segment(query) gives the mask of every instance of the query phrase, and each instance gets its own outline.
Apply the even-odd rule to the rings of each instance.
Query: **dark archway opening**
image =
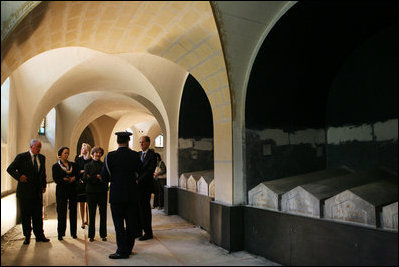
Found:
[[[94,138],[92,133],[89,127],[90,126],[87,126],[82,133],[78,141],[78,143],[76,149],[76,155],[80,155],[80,151],[81,149],[82,143],[86,143],[90,145],[92,148],[95,144],[94,143]]]
[[[186,172],[191,172],[214,169],[213,142],[213,123],[211,106],[205,92],[202,87],[194,77],[190,74],[189,74],[185,83],[180,106],[179,117],[179,124],[178,135],[179,139],[178,160],[178,170],[179,174]]]
[[[398,27],[398,5],[393,2],[336,3],[298,2],[278,21],[264,41],[252,68],[248,86],[246,104],[246,166],[247,188],[249,190],[261,182],[323,169],[344,164],[356,171],[382,165],[397,173],[397,136],[392,129],[397,129]],[[355,133],[354,128],[362,125],[370,129],[369,135],[365,140]],[[367,131],[361,133],[367,135]]]

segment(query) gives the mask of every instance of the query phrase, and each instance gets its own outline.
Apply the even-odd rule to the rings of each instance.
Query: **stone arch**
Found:
[[[258,78],[258,83],[248,84],[246,107],[263,107],[246,111],[247,146],[253,153],[247,153],[248,161],[247,170],[252,180],[247,179],[249,189],[263,181],[324,169],[329,159],[322,152],[328,144],[327,136],[326,107],[333,81],[339,78],[337,74],[343,67],[348,59],[363,42],[380,27],[391,24],[396,18],[390,7],[373,3],[361,6],[354,4],[344,6],[338,3],[323,5],[299,2],[292,7],[278,22],[265,40],[258,54],[260,58],[256,69],[255,62],[251,72]],[[361,68],[352,63],[345,77],[351,80]],[[252,99],[265,99],[264,103],[248,102],[250,89],[260,93],[252,95]],[[343,103],[342,95],[347,99],[348,90],[345,90],[334,104],[341,108]],[[255,122],[249,120],[255,114],[262,114],[256,122],[265,128],[256,128]],[[358,100],[358,94],[365,94],[365,85],[354,93]],[[266,153],[258,147],[271,147],[272,154]],[[353,118],[353,112],[345,112],[340,116]],[[358,86],[349,82],[344,84],[354,89]],[[346,161],[350,163],[358,160],[355,156]],[[364,54],[362,61],[373,57]],[[367,150],[364,146],[360,151],[364,155]],[[354,11],[360,16],[353,20]],[[348,149],[347,153],[351,154],[356,149]],[[351,101],[347,106],[353,106],[355,101]],[[283,157],[278,157],[289,147]],[[247,130],[250,123],[251,127],[254,131]],[[338,13],[341,19],[335,19]],[[375,49],[375,51],[383,51],[384,49]],[[383,40],[379,43],[390,43]],[[341,42],[337,40],[347,40],[347,42]],[[391,47],[384,45],[386,50]],[[364,76],[363,72],[358,77]],[[328,14],[334,14],[331,18]]]
[[[100,51],[114,54],[147,52],[171,60],[193,74],[205,90],[211,103],[214,118],[215,154],[215,176],[224,186],[227,190],[216,189],[216,198],[224,202],[232,203],[233,178],[232,169],[232,109],[229,83],[221,45],[217,29],[209,2],[201,1],[195,2],[101,2],[101,6],[96,2],[54,2],[42,2],[27,15],[9,36],[2,52],[2,80],[15,70],[27,60],[45,51],[56,48],[68,46],[83,46]],[[139,20],[143,18],[139,15],[147,16],[148,20],[140,21],[143,28],[130,27]],[[170,148],[178,142],[167,138],[171,141]],[[177,178],[171,183],[177,185]],[[67,34],[66,30],[76,33]],[[16,42],[22,38],[25,42]],[[48,42],[42,42],[45,38]],[[90,13],[85,12],[90,9]],[[177,176],[172,173],[172,177]]]

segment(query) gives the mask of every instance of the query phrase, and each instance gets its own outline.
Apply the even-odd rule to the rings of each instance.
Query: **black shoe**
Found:
[[[26,237],[23,243],[25,245],[31,244],[30,243],[30,236],[29,238],[27,237]]]
[[[63,240],[63,236],[61,235],[59,235],[58,238],[58,240],[62,241]]]
[[[150,240],[148,239],[153,239],[153,236],[151,235],[152,236],[148,235],[144,235],[140,237],[139,240],[141,241]]]
[[[74,239],[77,239],[77,235],[72,235],[73,240]]]
[[[129,258],[129,255],[125,255],[117,253],[113,253],[115,254],[110,254],[109,257],[111,259],[122,259]]]
[[[90,238],[89,240],[90,242],[94,242],[94,238]]]
[[[44,236],[41,237],[37,238],[36,237],[36,242],[48,242],[51,240],[49,239]]]
[[[107,239],[108,238],[104,237],[103,236],[102,241],[107,241]]]

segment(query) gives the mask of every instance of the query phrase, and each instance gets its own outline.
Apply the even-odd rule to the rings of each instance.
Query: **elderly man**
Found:
[[[20,206],[21,212],[23,233],[25,237],[23,244],[29,244],[33,224],[33,231],[36,238],[36,242],[47,242],[50,240],[45,237],[43,229],[43,194],[46,190],[46,179],[45,156],[39,153],[41,149],[41,141],[34,139],[30,143],[30,150],[26,152],[18,154],[14,160],[7,169],[7,171],[12,177],[18,181],[16,196],[17,196]]]

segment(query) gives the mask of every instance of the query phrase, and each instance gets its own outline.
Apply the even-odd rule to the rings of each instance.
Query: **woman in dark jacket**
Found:
[[[76,163],[79,170],[77,178],[77,202],[79,203],[81,219],[81,228],[84,229],[86,224],[87,226],[88,224],[88,209],[86,193],[85,188],[86,190],[86,185],[83,179],[84,167],[87,163],[91,162],[92,159],[90,155],[91,147],[90,145],[86,143],[82,143],[80,155],[76,155],[75,159],[75,163]]]
[[[86,188],[87,200],[89,212],[89,227],[88,236],[90,241],[93,242],[95,234],[95,219],[97,206],[98,204],[100,216],[100,236],[104,242],[106,241],[107,233],[107,198],[108,184],[102,181],[100,174],[103,166],[103,162],[99,159],[103,156],[104,150],[100,147],[94,147],[91,151],[92,156],[93,160],[85,165],[84,169],[84,173],[83,180],[87,183]]]
[[[57,231],[58,233],[58,240],[62,240],[65,235],[67,219],[67,208],[68,204],[69,206],[70,234],[74,239],[77,238],[77,210],[76,189],[78,169],[74,163],[67,160],[69,156],[69,151],[70,151],[68,147],[61,147],[58,151],[58,155],[59,161],[52,166],[52,171],[53,179],[57,185],[56,186],[57,219],[58,221]]]

